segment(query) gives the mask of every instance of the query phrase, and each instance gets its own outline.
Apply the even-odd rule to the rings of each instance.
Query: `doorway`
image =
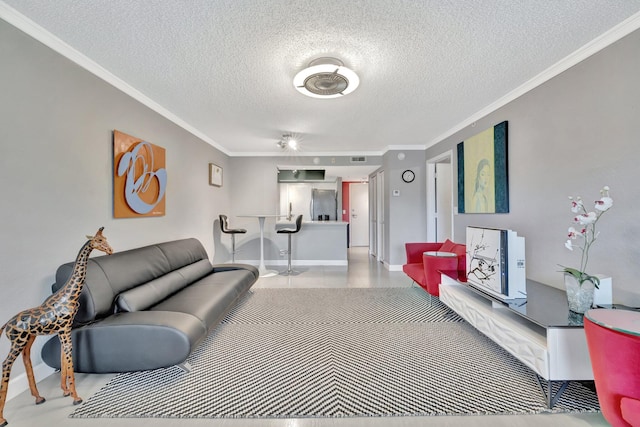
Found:
[[[377,173],[377,181],[375,190],[377,195],[375,208],[377,213],[376,235],[377,235],[376,243],[378,259],[379,262],[385,262],[384,253],[384,247],[385,219],[383,205],[384,207],[384,183],[385,179],[383,170]]]
[[[447,151],[441,155],[433,158],[427,161],[427,240],[434,242],[441,242],[447,239],[453,240],[454,229],[453,182],[452,151]]]
[[[349,198],[350,202],[350,214],[349,218],[350,226],[350,234],[351,246],[369,246],[369,192],[367,183],[350,183],[349,188],[350,194]]]
[[[371,175],[369,182],[369,209],[370,215],[369,236],[369,254],[375,257],[378,255],[377,240],[377,175]]]

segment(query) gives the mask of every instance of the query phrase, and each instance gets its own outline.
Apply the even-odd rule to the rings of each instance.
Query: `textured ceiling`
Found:
[[[390,147],[417,145],[424,147],[640,10],[640,0],[348,0],[54,0],[4,0],[5,5],[22,14],[158,104],[229,155],[280,154],[275,144],[283,133],[295,133],[302,139],[302,154],[379,154]],[[339,99],[312,99],[297,92],[291,83],[295,74],[316,57],[335,56],[359,74],[361,82],[356,92]]]

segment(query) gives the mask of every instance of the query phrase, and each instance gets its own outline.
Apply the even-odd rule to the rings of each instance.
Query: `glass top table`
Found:
[[[427,252],[423,252],[423,255],[439,257],[445,257],[449,258],[458,256],[454,253],[450,252],[436,251],[425,251]]]
[[[494,297],[471,285],[465,284],[469,289],[492,301],[497,305],[501,304],[507,309],[544,328],[555,327],[583,327],[583,315],[575,313],[569,311],[567,302],[566,291],[528,279],[526,281],[526,298],[520,298],[503,301]]]
[[[634,311],[615,309],[593,309],[588,311],[585,315],[591,321],[608,329],[610,329],[627,334],[632,335],[640,336],[640,312]]]

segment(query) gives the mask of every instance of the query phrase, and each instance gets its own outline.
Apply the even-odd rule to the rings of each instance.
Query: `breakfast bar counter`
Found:
[[[302,226],[300,231],[292,236],[292,263],[295,265],[347,265],[347,249],[348,245],[347,238],[347,230],[348,222],[338,221],[303,221]],[[284,220],[276,222],[276,229],[281,228],[290,227],[292,222]],[[286,248],[286,242],[284,236],[281,246]]]

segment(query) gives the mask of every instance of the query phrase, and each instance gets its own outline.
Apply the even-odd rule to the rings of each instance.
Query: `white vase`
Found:
[[[566,291],[569,310],[576,313],[584,313],[592,307],[594,299],[595,284],[589,280],[584,281],[581,286],[577,280],[572,274],[564,274],[564,282]]]

